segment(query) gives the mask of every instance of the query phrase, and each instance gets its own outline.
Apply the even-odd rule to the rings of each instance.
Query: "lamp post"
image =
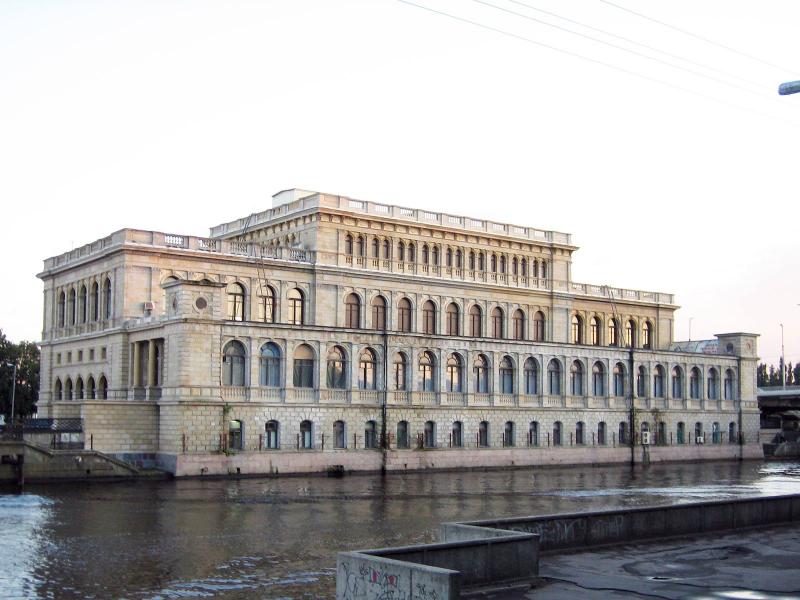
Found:
[[[781,382],[782,388],[785,388],[785,367],[784,344],[784,326],[781,322],[780,326],[781,328],[781,359],[780,363],[781,371]]]
[[[6,365],[8,367],[13,367],[12,390],[11,399],[11,403],[10,426],[13,428],[14,423],[15,393],[16,382],[17,366],[16,362],[12,363],[7,362]]]
[[[791,82],[787,82],[780,84],[778,91],[780,95],[788,95],[798,93],[800,93],[800,81],[793,81]]]

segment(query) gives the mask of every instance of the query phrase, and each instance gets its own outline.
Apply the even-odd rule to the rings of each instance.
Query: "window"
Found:
[[[223,363],[222,386],[245,386],[245,349],[241,342],[235,341],[231,341],[225,347],[223,354]]]
[[[507,447],[511,447],[515,446],[515,424],[511,421],[507,421],[504,426],[503,441],[503,446]]]
[[[361,305],[359,297],[354,293],[350,293],[345,300],[345,327],[354,329],[360,327],[360,311]]]
[[[95,357],[95,351],[93,348],[89,350],[89,361],[94,361]]]
[[[98,382],[97,391],[97,395],[98,399],[108,399],[108,385],[105,376],[101,376]]]
[[[534,341],[545,341],[545,319],[544,315],[541,311],[537,311],[534,316],[533,327],[533,335]]]
[[[708,399],[715,400],[719,399],[719,376],[717,370],[714,368],[710,368],[708,374]]]
[[[637,397],[642,398],[646,396],[646,382],[647,378],[646,374],[646,370],[644,366],[639,366],[637,370],[636,379],[636,385]]]
[[[677,427],[677,444],[686,444],[685,435],[685,422],[678,422]]]
[[[570,373],[571,395],[576,396],[580,396],[584,395],[584,388],[583,384],[584,376],[584,371],[582,363],[576,360],[571,364]]]
[[[501,254],[500,259],[500,273],[505,274],[507,271],[507,260],[505,256]]]
[[[627,347],[635,347],[635,338],[636,324],[633,320],[629,320],[626,326],[625,333],[625,342]]]
[[[490,258],[491,272],[496,274],[497,270],[497,255],[493,253]]]
[[[438,246],[434,246],[433,245],[431,255],[432,253],[432,264],[435,266],[439,266],[440,262],[439,257],[439,250]]]
[[[478,257],[478,270],[484,272],[485,272],[486,268],[485,254],[483,252],[479,252]]]
[[[724,387],[724,400],[733,400],[735,396],[734,389],[735,389],[734,380],[734,373],[732,369],[727,369],[725,374]]]
[[[379,258],[379,242],[378,238],[373,238],[372,241],[372,254],[373,258]]]
[[[618,434],[619,444],[629,444],[628,424],[625,422],[619,422]]]
[[[424,426],[424,430],[423,443],[425,448],[435,448],[437,444],[436,443],[436,426],[435,422],[431,421],[426,421]]]
[[[561,365],[556,359],[552,359],[548,365],[548,391],[549,395],[561,395]]]
[[[227,299],[228,303],[227,308],[227,319],[235,321],[244,321],[244,300],[245,296],[244,289],[239,283],[233,283],[228,286],[227,295]]]
[[[728,443],[733,444],[737,442],[736,428],[736,424],[734,422],[730,422],[728,428]]]
[[[512,274],[515,276],[519,275],[518,274],[518,261],[517,257],[513,257],[512,260]]]
[[[676,366],[677,367],[673,367],[671,374],[672,388],[672,397],[678,399],[683,398],[683,377],[681,368]]]
[[[553,425],[553,446],[562,446],[562,424],[560,421],[556,421]]]
[[[458,248],[455,253],[455,264],[456,268],[460,269],[464,267],[463,266],[462,251]]]
[[[66,311],[66,295],[63,291],[59,293],[58,300],[58,313],[57,323],[58,327],[65,327]]]
[[[328,352],[327,359],[327,371],[326,384],[329,389],[347,389],[345,354],[344,350],[339,346],[335,346]]]
[[[76,311],[76,292],[74,288],[71,288],[69,292],[68,309],[68,325],[75,325],[77,312]]]
[[[446,366],[446,374],[447,378],[446,383],[446,392],[463,392],[462,381],[463,373],[461,357],[457,354],[454,353],[449,356]]]
[[[293,369],[293,386],[297,388],[314,388],[314,354],[312,349],[306,344],[302,344],[294,350]]]
[[[590,320],[590,341],[591,345],[598,346],[600,345],[600,320],[596,317],[592,317]]]
[[[653,332],[653,328],[652,324],[648,320],[644,324],[642,334],[642,347],[646,349],[652,349]]]
[[[605,422],[599,422],[597,430],[597,444],[602,446],[607,444],[607,430]]]
[[[385,331],[387,327],[386,318],[386,301],[383,296],[377,295],[372,301],[372,329],[380,331]]]
[[[576,430],[575,437],[576,445],[585,445],[585,426],[583,422],[580,421],[576,423]]]
[[[523,277],[527,277],[528,275],[528,263],[526,258],[522,258],[520,262],[520,273]]]
[[[700,373],[698,368],[694,367],[690,372],[690,399],[700,399]]]
[[[265,286],[262,291],[263,294],[260,298],[259,302],[260,306],[261,320],[266,323],[271,323],[275,322],[275,291],[269,286]]]
[[[512,318],[513,334],[513,339],[518,340],[523,340],[526,338],[525,331],[525,316],[521,308],[514,311]]]
[[[482,326],[482,312],[481,308],[477,305],[473,305],[470,309],[470,333],[472,337],[483,337]]]
[[[80,289],[79,300],[79,317],[80,323],[86,323],[88,319],[88,294],[87,289],[85,285],[81,285]]]
[[[536,360],[532,358],[528,358],[524,364],[524,375],[525,395],[536,395],[539,393],[538,388],[538,364]]]
[[[97,282],[93,282],[91,288],[91,320],[95,322],[99,320],[100,316],[100,299],[99,286]]]
[[[353,254],[353,239],[352,235],[348,234],[345,237],[345,248],[344,250],[346,255],[352,256]]]
[[[459,318],[459,311],[458,306],[454,303],[450,303],[447,307],[446,311],[447,319],[447,335],[457,336],[460,335]]]
[[[294,288],[288,292],[287,297],[289,304],[289,324],[300,325],[304,324],[304,297],[302,292],[298,288]]]
[[[393,365],[394,365],[394,380],[395,390],[402,391],[407,390],[407,361],[405,355],[399,352],[395,354]]]
[[[365,348],[360,355],[359,362],[358,385],[360,390],[376,390],[376,360],[374,351],[369,348]]]
[[[479,424],[478,435],[478,447],[489,447],[490,443],[489,432],[489,423],[485,421],[481,421]]]
[[[659,398],[665,397],[664,380],[664,368],[660,365],[656,365],[654,372],[653,379],[653,396]]]
[[[712,443],[717,444],[721,443],[721,430],[719,422],[712,422]]]
[[[429,252],[429,248],[427,244],[423,244],[422,249],[422,262],[424,265],[428,265],[430,261]]]
[[[388,240],[383,240],[382,245],[383,255],[383,259],[388,260],[390,256],[390,245]]]
[[[532,421],[529,426],[529,446],[540,446],[539,433],[539,423],[536,421]]]
[[[463,447],[463,425],[460,421],[456,421],[452,424],[451,433],[451,447]]]
[[[496,339],[504,339],[504,315],[502,309],[496,306],[491,313],[492,333],[492,337]]]
[[[298,444],[299,448],[304,449],[313,449],[314,445],[313,441],[312,422],[308,420],[303,420],[300,424],[300,430]]]
[[[436,334],[436,308],[434,304],[431,300],[427,300],[423,305],[423,333],[430,335]]]
[[[244,449],[244,445],[243,426],[242,421],[238,420],[229,420],[228,437],[228,450],[240,451]]]
[[[541,278],[546,279],[547,277],[547,262],[543,260],[541,262],[541,270],[540,268],[541,273],[540,274]]]
[[[619,328],[617,322],[613,318],[608,320],[608,346],[614,347],[619,345]]]
[[[112,306],[113,308],[111,282],[109,278],[106,278],[103,285],[104,309],[104,317],[106,320],[111,318],[112,314]]]
[[[409,262],[413,263],[416,261],[415,246],[413,243],[409,243],[408,248],[408,254],[407,252],[408,260]]]
[[[431,392],[435,390],[434,371],[435,361],[432,353],[425,351],[420,354],[418,367],[419,387],[420,391],[426,391]]]
[[[77,353],[77,362],[82,362],[83,360],[83,350],[78,350]]]
[[[584,344],[583,335],[583,322],[582,318],[578,315],[573,315],[571,322],[571,343],[576,344]]]
[[[375,420],[370,420],[365,423],[364,438],[364,447],[367,449],[374,449],[378,447],[378,443],[377,428]]]
[[[271,420],[265,424],[265,433],[264,444],[266,449],[279,449],[280,446],[279,441],[279,421]]]
[[[54,400],[58,401],[62,400],[62,384],[60,379],[56,378],[53,394]]]
[[[601,397],[605,395],[605,372],[603,364],[597,361],[593,366],[592,371],[592,391],[594,396]]]
[[[667,441],[666,436],[666,422],[660,421],[657,425],[657,435],[655,443],[659,445],[666,445]]]
[[[405,246],[404,242],[400,241],[398,244],[398,257],[397,257],[400,262],[403,262],[405,258]]]
[[[73,400],[73,388],[71,379],[67,378],[64,385],[64,400]]]
[[[365,240],[363,236],[359,235],[356,241],[356,252],[359,257],[364,257],[366,248],[365,247]]]
[[[484,355],[478,355],[473,362],[473,371],[475,388],[474,389],[475,393],[488,393],[488,361]]]
[[[259,385],[267,387],[280,387],[280,350],[276,344],[270,342],[263,345],[260,352],[259,365]]]
[[[400,421],[397,425],[397,448],[403,449],[407,449],[410,445],[409,436],[409,427],[407,421]]]
[[[345,423],[340,420],[336,420],[333,425],[333,445],[335,449],[346,449],[346,434]]]
[[[107,348],[105,347],[101,347],[101,359],[105,360],[107,357]]]
[[[513,382],[514,378],[514,368],[512,360],[509,356],[505,356],[501,361],[499,367],[500,389],[500,393],[505,394],[514,394],[514,386]]]
[[[95,399],[95,394],[96,392],[95,387],[95,383],[94,378],[90,376],[87,380],[86,387],[86,399]]]
[[[406,298],[402,298],[398,303],[398,329],[402,332],[411,332],[412,328],[411,325],[412,321],[411,314],[412,313],[411,302]]]
[[[694,432],[695,439],[695,443],[703,443],[704,439],[703,430],[703,426],[701,422],[696,422]]]

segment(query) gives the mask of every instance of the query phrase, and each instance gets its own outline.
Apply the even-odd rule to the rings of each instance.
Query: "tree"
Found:
[[[36,412],[36,401],[38,397],[40,377],[40,352],[36,344],[32,342],[22,341],[16,344],[7,339],[2,330],[0,330],[0,412],[10,417],[12,387],[13,367],[7,367],[6,363],[16,363],[17,369],[14,412],[17,417],[26,417]]]

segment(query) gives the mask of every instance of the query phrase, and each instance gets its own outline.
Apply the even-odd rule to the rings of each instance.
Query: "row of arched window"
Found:
[[[448,246],[442,251],[439,245],[424,243],[418,245],[414,242],[401,240],[397,244],[394,260],[399,262],[418,263],[435,267],[444,266],[449,268],[464,269],[537,278],[547,278],[547,261],[543,259],[509,256],[503,253],[470,250]],[[344,254],[349,257],[367,258],[367,238],[362,235],[347,234],[344,239]],[[374,259],[392,260],[392,243],[385,238],[372,237],[370,244],[370,256]]]
[[[436,354],[427,350],[419,353],[416,362],[418,391],[429,392],[433,391],[487,393],[538,395],[543,394],[560,396],[565,393],[574,396],[625,396],[627,388],[625,364],[620,362],[614,365],[609,390],[605,364],[599,361],[593,364],[589,381],[582,361],[574,359],[568,368],[568,389],[562,391],[564,368],[558,358],[551,359],[544,374],[536,357],[528,357],[523,364],[522,390],[518,388],[516,360],[507,354],[499,360],[496,386],[492,380],[492,372],[488,356],[479,352],[468,366],[462,354],[454,352],[447,356],[444,371],[445,382],[440,382]],[[222,385],[227,386],[247,386],[247,364],[245,346],[234,339],[226,345],[223,352]],[[321,388],[321,382],[315,382],[316,362],[314,350],[308,344],[301,344],[293,351],[291,375],[293,388]],[[335,345],[326,354],[325,387],[332,389],[350,389],[350,360],[343,346]],[[259,360],[259,386],[282,387],[281,349],[272,341],[261,346]],[[364,347],[353,364],[357,371],[357,387],[363,390],[378,390],[378,354],[373,348]],[[665,368],[659,364],[653,368],[652,388],[648,390],[647,369],[640,365],[636,373],[636,392],[638,397],[666,397]],[[387,388],[405,392],[411,390],[409,353],[398,351],[392,358]],[[719,370],[710,367],[707,376],[707,399],[719,399]],[[672,370],[672,398],[684,398],[683,369],[676,365]],[[700,398],[702,373],[698,367],[692,367],[689,379],[689,398]],[[722,396],[728,401],[735,398],[735,374],[733,369],[726,369]]]
[[[458,448],[467,446],[490,447],[589,445],[604,446],[614,444],[624,445],[630,443],[628,421],[619,422],[617,431],[610,433],[606,422],[599,422],[595,431],[590,431],[583,421],[576,422],[573,431],[566,432],[562,421],[555,421],[550,431],[542,431],[539,421],[530,421],[524,439],[518,439],[517,423],[513,421],[506,421],[499,436],[493,437],[489,421],[481,421],[475,431],[470,432],[466,430],[462,421],[453,421],[444,437],[439,433],[437,422],[430,420],[425,422],[422,431],[413,436],[409,422],[402,419],[396,423],[395,430],[390,436],[389,445],[401,449],[416,447],[433,448],[442,446]],[[336,420],[331,427],[328,447],[336,449],[377,448],[381,445],[378,424],[374,419],[364,422],[363,437],[360,428],[351,434],[344,420]],[[649,422],[641,422],[640,427],[640,436],[635,442],[641,442],[645,434],[652,433],[653,437],[651,443],[657,445],[697,443],[705,443],[706,439],[702,422],[695,422],[693,438],[688,438],[685,422],[677,422],[675,438],[667,436],[666,423],[658,422],[657,431],[650,432]],[[313,449],[320,445],[325,447],[325,433],[315,431],[315,424],[310,420],[302,420],[294,440],[282,440],[292,448]],[[260,447],[270,450],[282,449],[281,423],[276,420],[270,420],[266,422]],[[243,422],[239,420],[229,421],[228,447],[237,450],[244,450]],[[723,432],[719,422],[713,422],[712,427],[711,443],[723,443]],[[729,422],[727,430],[727,441],[734,444],[738,441],[735,422]]]
[[[226,315],[228,320],[239,321],[244,321],[248,319],[245,287],[239,283],[230,283],[227,288],[227,306]],[[302,290],[293,287],[287,293],[286,299],[288,304],[287,324],[302,325],[306,323],[305,312],[305,296]],[[273,323],[278,321],[277,314],[277,297],[274,289],[267,285],[260,292],[258,299],[259,320],[266,323]]]
[[[105,399],[108,397],[108,387],[106,377],[101,375],[95,384],[94,376],[90,376],[86,379],[85,385],[83,380],[80,376],[76,377],[74,384],[71,378],[66,377],[63,384],[60,378],[56,378],[53,390],[53,395],[55,400]]]
[[[110,319],[113,307],[111,281],[107,276],[101,284],[95,280],[88,285],[82,283],[78,286],[72,286],[67,290],[62,290],[58,293],[57,308],[57,326],[62,327]]]
[[[570,340],[574,344],[586,344],[596,346],[603,345],[603,321],[595,315],[589,319],[588,339],[587,340],[584,320],[581,315],[573,314],[571,321]],[[632,319],[625,322],[624,339],[623,345],[627,347],[640,347],[646,349],[653,349],[654,339],[654,326],[649,320],[644,321],[640,333],[637,323]],[[606,325],[606,346],[620,346],[620,322],[614,318],[609,318]]]

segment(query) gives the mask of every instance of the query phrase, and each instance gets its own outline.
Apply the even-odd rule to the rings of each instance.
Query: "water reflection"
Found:
[[[271,479],[205,480],[30,487],[24,496],[0,496],[0,564],[4,565],[0,582],[1,597],[251,598],[256,597],[315,598],[333,595],[335,555],[338,550],[433,541],[441,521],[686,502],[716,498],[800,492],[800,463],[718,463],[655,465],[646,468],[612,467],[447,473],[415,473],[387,476],[351,476],[340,479],[317,477]]]

